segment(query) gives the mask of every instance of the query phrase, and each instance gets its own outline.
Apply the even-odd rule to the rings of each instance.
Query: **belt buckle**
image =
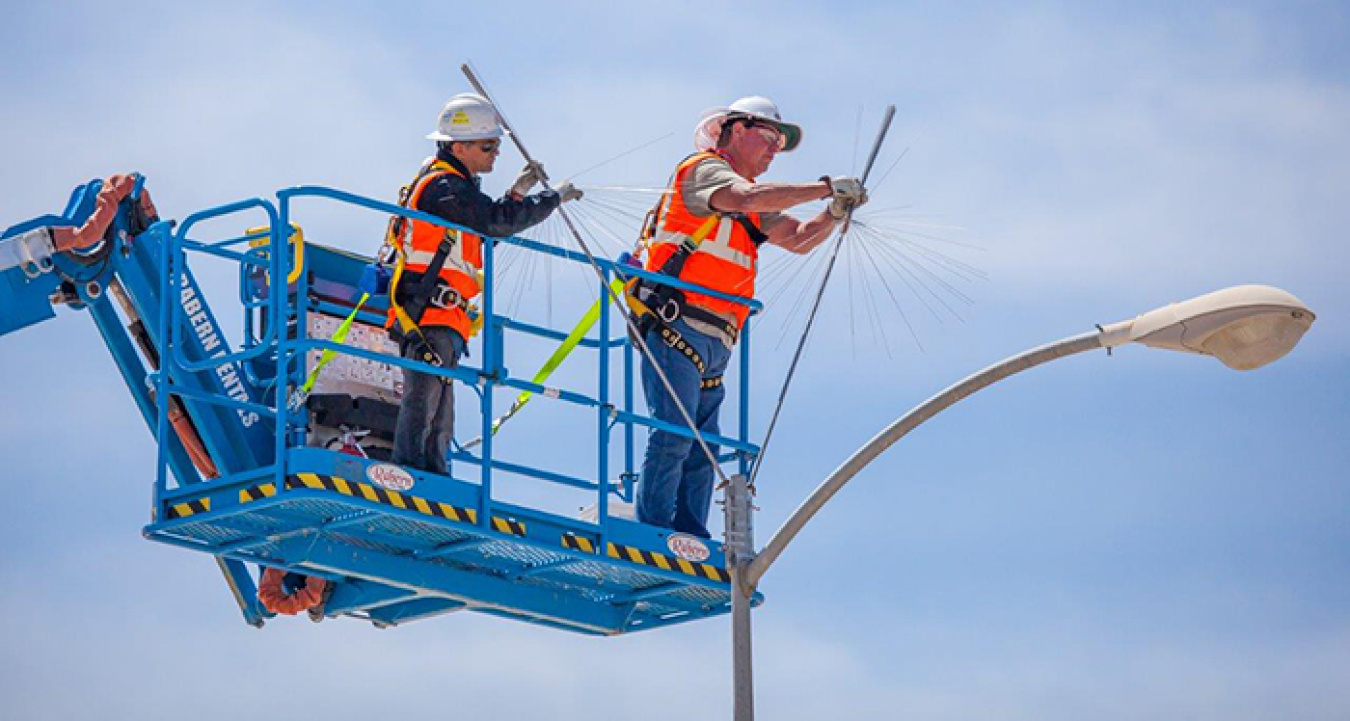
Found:
[[[437,294],[431,303],[443,309],[447,309],[459,307],[460,295],[458,291],[452,287],[447,285],[438,286]]]
[[[673,324],[680,316],[680,310],[679,305],[673,298],[668,300],[657,310],[657,314],[666,324]]]

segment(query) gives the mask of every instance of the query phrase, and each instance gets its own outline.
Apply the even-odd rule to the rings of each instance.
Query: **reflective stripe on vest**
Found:
[[[476,272],[482,267],[481,237],[472,233],[456,230],[410,218],[399,241],[404,256],[405,272],[424,274],[436,253],[442,239],[451,238],[452,246],[446,257],[439,278],[466,299],[476,297],[480,291]],[[470,321],[466,313],[458,308],[440,308],[431,305],[425,311],[419,324],[423,326],[449,326],[466,339],[470,336]],[[463,178],[463,174],[447,163],[438,160],[417,182],[408,200],[406,208],[416,210],[422,194],[429,184],[447,173]],[[408,278],[401,282],[414,282]]]
[[[714,232],[710,233],[687,260],[679,276],[682,280],[749,299],[753,298],[758,252],[757,246],[742,226],[731,217],[722,217]],[[704,152],[693,155],[678,166],[671,183],[663,211],[657,219],[655,235],[646,267],[650,271],[657,272],[680,244],[692,241],[692,235],[708,216],[695,216],[685,205],[681,189],[687,177],[700,162],[719,157],[714,152]],[[750,311],[745,305],[691,291],[685,291],[686,302],[734,319],[739,327],[744,322]],[[759,213],[746,213],[751,222],[758,226],[760,219]]]

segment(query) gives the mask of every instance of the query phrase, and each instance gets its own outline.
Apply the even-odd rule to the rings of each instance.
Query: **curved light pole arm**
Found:
[[[749,563],[743,582],[747,591],[753,591],[766,571],[811,518],[853,477],[893,444],[933,416],[985,387],[1021,372],[1056,359],[1103,347],[1102,332],[1093,332],[1066,339],[1023,352],[969,376],[927,400],[893,423],[863,446],[829,476],[802,504],[774,535],[761,552]]]

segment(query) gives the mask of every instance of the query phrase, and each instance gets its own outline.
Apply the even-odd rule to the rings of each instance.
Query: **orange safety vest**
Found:
[[[452,229],[419,220],[409,218],[403,225],[402,233],[395,239],[404,262],[404,272],[425,274],[443,238],[453,242],[440,271],[440,280],[448,284],[466,300],[476,297],[480,291],[477,273],[482,267],[482,241],[479,235]],[[417,322],[419,326],[445,326],[454,330],[467,340],[470,336],[471,322],[465,311],[457,307],[445,308],[428,305],[421,319]],[[438,160],[415,183],[405,207],[415,210],[425,188],[436,179],[448,173],[463,178],[463,174],[446,162]],[[385,327],[391,327],[395,322],[395,313],[392,307]],[[401,283],[415,282],[403,277]],[[391,288],[390,293],[392,298],[397,289]]]
[[[724,216],[687,259],[678,277],[682,280],[752,300],[757,266],[758,248],[742,225],[730,216]],[[677,167],[662,209],[658,211],[646,268],[650,272],[659,272],[666,261],[682,243],[691,242],[696,231],[707,220],[707,216],[696,216],[689,211],[683,200],[681,189],[685,179],[699,163],[719,156],[712,152],[702,152],[691,156]],[[748,306],[693,291],[684,291],[685,302],[716,313],[735,318],[738,328],[750,314]],[[745,213],[757,228],[760,222],[760,213]]]

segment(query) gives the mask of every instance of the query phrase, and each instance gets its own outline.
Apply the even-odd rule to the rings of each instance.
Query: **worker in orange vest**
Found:
[[[472,323],[467,313],[470,301],[480,293],[479,274],[482,268],[482,238],[511,236],[545,220],[561,203],[581,197],[581,192],[565,182],[555,190],[526,195],[543,176],[542,166],[527,164],[505,197],[495,200],[481,191],[481,174],[492,172],[504,134],[495,108],[484,98],[471,92],[453,96],[440,113],[437,128],[426,137],[437,142],[437,154],[425,163],[413,182],[401,193],[400,202],[404,207],[434,215],[469,230],[453,229],[418,220],[395,218],[390,225],[388,243],[397,251],[398,261],[390,289],[391,305],[387,327],[400,345],[400,356],[452,369],[465,353]],[[449,379],[404,369],[403,395],[394,435],[393,462],[442,475],[449,475],[447,452],[453,433],[453,395]]]
[[[746,299],[753,299],[759,249],[765,242],[800,255],[824,242],[839,222],[868,199],[859,179],[838,177],[803,183],[756,182],[780,152],[795,150],[803,136],[799,126],[783,121],[775,104],[765,97],[752,96],[706,112],[695,130],[695,153],[679,164],[663,197],[649,218],[646,269]],[[704,436],[719,434],[718,413],[726,392],[721,379],[749,309],[742,303],[644,281],[636,297],[650,312],[639,314],[639,329],[679,400]],[[654,428],[649,437],[638,491],[637,516],[642,522],[708,538],[706,525],[713,488],[713,469],[708,456],[692,438]],[[649,360],[644,356],[641,379],[654,418],[681,427],[688,425]],[[803,222],[781,212],[800,204],[831,198],[826,210]]]

